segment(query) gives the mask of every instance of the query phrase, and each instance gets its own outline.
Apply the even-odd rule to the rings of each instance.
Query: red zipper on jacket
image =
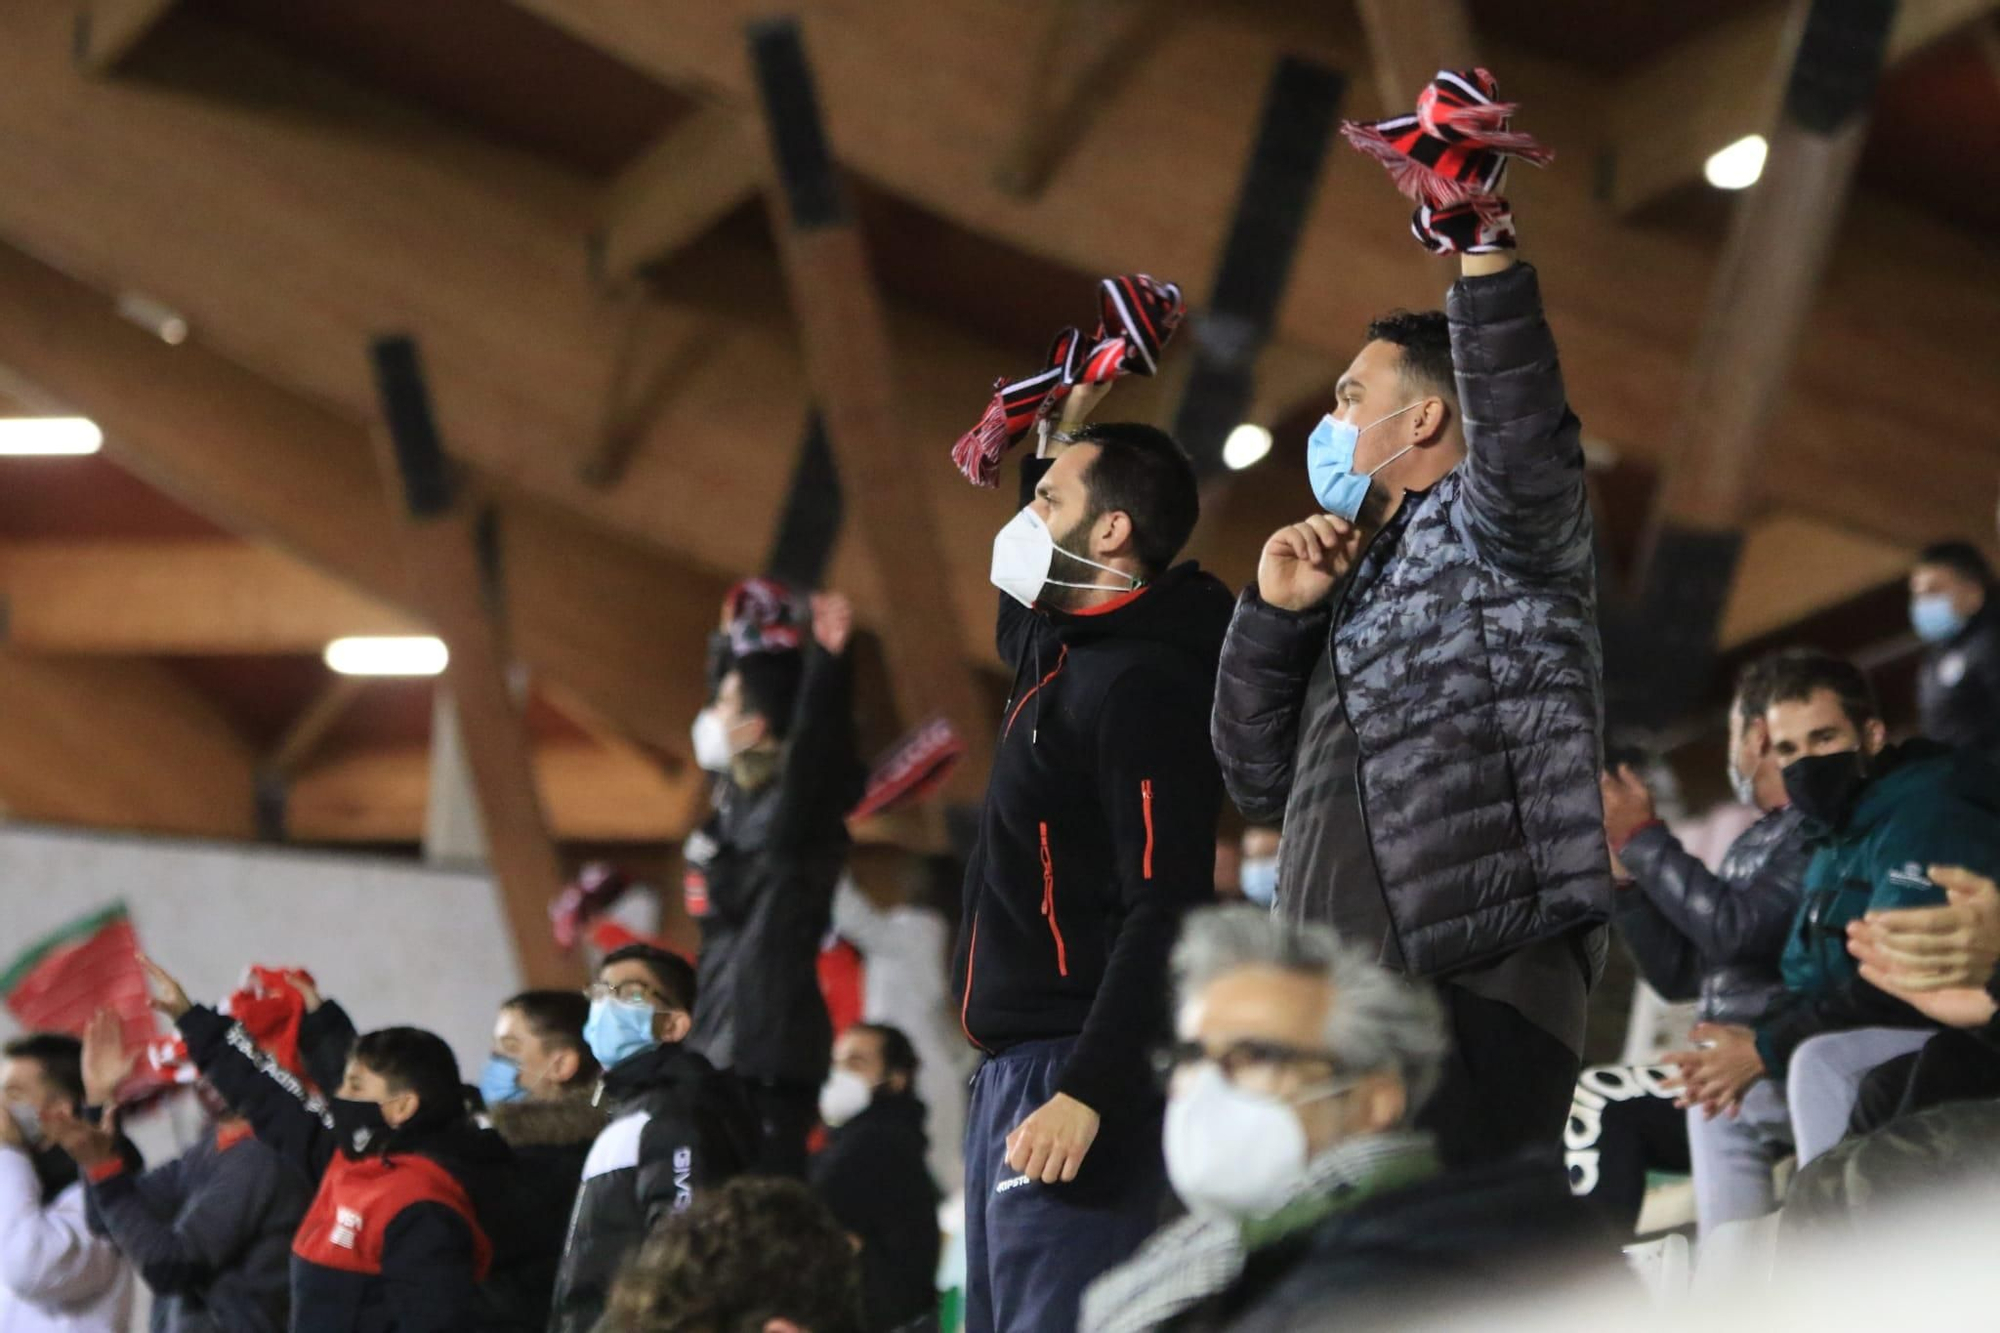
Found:
[[[1153,818],[1153,784],[1151,779],[1142,779],[1140,786],[1145,833],[1145,838],[1142,867],[1143,879],[1150,880],[1153,876],[1154,825]]]
[[[969,1030],[969,1006],[973,983],[978,927],[978,915],[975,910],[967,952],[966,967],[966,977],[961,1009],[961,1028],[968,1042],[982,1050],[986,1049]]]
[[[1066,945],[1061,932],[1055,907],[1053,862],[1049,843],[1048,824],[1044,821],[1039,824],[1040,854],[1043,876],[1043,896],[1041,910],[1047,921],[1056,947],[1059,975],[1066,978],[1068,974],[1066,958]]]
[[[1003,740],[1009,735],[1016,719],[1029,700],[1061,671],[1066,660],[1067,648],[1066,644],[1061,647],[1057,662],[1052,669],[1024,694],[1015,704],[1008,716],[1006,726],[1003,730]]]

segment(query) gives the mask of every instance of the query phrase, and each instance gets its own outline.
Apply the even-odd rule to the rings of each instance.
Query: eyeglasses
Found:
[[[593,1003],[611,1000],[630,1005],[642,1005],[655,1008],[672,1007],[671,1002],[655,988],[641,981],[628,981],[614,986],[601,982],[595,982],[584,988],[584,995]]]
[[[1228,1082],[1235,1083],[1245,1070],[1258,1069],[1271,1071],[1302,1066],[1319,1065],[1331,1072],[1339,1070],[1339,1061],[1328,1052],[1255,1039],[1242,1039],[1229,1044],[1218,1051],[1212,1051],[1200,1041],[1180,1041],[1160,1048],[1154,1055],[1154,1069],[1162,1083],[1170,1083],[1181,1073],[1206,1063],[1216,1065]]]

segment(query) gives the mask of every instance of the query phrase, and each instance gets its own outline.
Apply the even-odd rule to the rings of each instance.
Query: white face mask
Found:
[[[7,1103],[4,1110],[13,1120],[24,1144],[31,1148],[39,1147],[42,1139],[42,1131],[38,1107],[22,1103]]]
[[[830,1128],[839,1128],[855,1118],[871,1104],[875,1089],[860,1075],[844,1068],[835,1068],[830,1073],[820,1092],[819,1109],[822,1121]]]
[[[995,535],[989,578],[994,586],[1023,605],[1032,608],[1047,585],[1094,590],[1104,585],[1051,580],[1048,575],[1058,548],[1046,523],[1032,507],[1024,508]],[[1140,579],[1069,551],[1062,552],[1069,558],[1127,580],[1133,590],[1142,585]]]
[[[717,774],[727,772],[738,751],[733,741],[733,730],[726,726],[714,707],[710,706],[699,711],[691,729],[691,736],[695,761],[703,771]],[[746,724],[739,723],[737,730]]]
[[[1193,1215],[1244,1220],[1268,1217],[1283,1207],[1302,1183],[1308,1162],[1308,1140],[1294,1107],[1347,1091],[1352,1082],[1328,1083],[1290,1099],[1239,1089],[1211,1062],[1192,1069],[1185,1084],[1170,1097],[1164,1121],[1163,1144],[1170,1183]]]

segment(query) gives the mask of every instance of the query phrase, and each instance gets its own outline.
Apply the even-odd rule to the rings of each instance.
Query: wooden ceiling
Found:
[[[447,446],[500,519],[507,631],[535,681],[525,720],[554,834],[599,842],[673,840],[700,805],[683,755],[718,590],[767,554],[808,407],[807,362],[756,183],[764,171],[741,38],[747,3],[663,7],[650,0],[50,0],[0,10],[0,373],[105,425],[106,458],[0,461],[0,562],[11,628],[0,662],[0,801],[18,816],[234,837],[254,833],[252,789],[333,690],[316,647],[346,626],[428,621],[367,442],[376,409],[364,348],[380,332],[410,331],[422,345]],[[945,588],[956,622],[922,626],[955,671],[991,656],[986,546],[1012,499],[965,487],[943,457],[997,376],[1031,367],[1052,328],[1088,317],[1096,275],[1143,268],[1206,292],[1269,69],[1281,53],[1304,53],[1355,74],[1349,114],[1377,114],[1365,30],[1350,7],[1273,1],[1023,0],[996,26],[988,0],[798,0],[836,151],[852,173],[895,359],[897,455],[918,471],[943,540],[920,574]],[[1936,31],[1885,77],[1857,190],[1763,458],[1725,639],[1757,639],[1878,588],[1916,544],[1949,533],[1991,539],[2000,450],[2000,216],[2000,71],[1990,4],[1906,0]],[[1480,0],[1469,7],[1483,51],[1560,160],[1515,182],[1525,244],[1542,269],[1575,403],[1606,464],[1603,515],[1615,549],[1629,549],[1659,475],[1732,201],[1668,161],[1629,206],[1604,195],[1605,167],[1756,110],[1633,95],[1692,50],[1729,49],[1760,70],[1780,6],[1715,0],[1673,6]],[[1329,165],[1260,379],[1257,414],[1283,432],[1272,460],[1213,487],[1196,553],[1236,583],[1248,578],[1261,536],[1300,508],[1297,440],[1373,312],[1435,302],[1447,275],[1408,243],[1398,203],[1370,165],[1343,152]],[[287,771],[289,834],[310,841],[410,841],[421,828],[430,688],[385,682],[344,698]],[[1040,192],[1023,197],[994,183],[1031,103],[1061,75],[1037,63],[1045,24],[1108,22],[1144,10],[1150,35],[1094,93]],[[877,631],[898,629],[882,570],[857,542],[842,542],[832,573]],[[162,301],[188,318],[190,341],[170,348],[111,311],[129,293]],[[1120,388],[1118,413],[1164,417],[1173,386]],[[896,690],[880,687],[871,735],[894,734]]]

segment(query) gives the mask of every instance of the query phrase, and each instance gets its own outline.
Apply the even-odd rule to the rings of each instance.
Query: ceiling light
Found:
[[[78,456],[96,454],[102,445],[102,433],[92,420],[82,417],[22,417],[18,418],[0,418],[0,455],[21,456]]]
[[[1246,422],[1235,427],[1226,438],[1222,454],[1225,465],[1232,470],[1243,470],[1263,459],[1271,450],[1273,442],[1272,432],[1263,426]]]
[[[1744,137],[1711,155],[1705,163],[1705,176],[1710,184],[1718,189],[1737,190],[1749,187],[1759,179],[1768,154],[1768,143],[1762,135],[1754,134]]]
[[[153,333],[169,345],[178,345],[185,341],[189,332],[188,322],[179,312],[161,301],[137,292],[127,292],[119,296],[116,309],[121,316]]]
[[[448,664],[448,651],[442,640],[432,636],[354,636],[337,639],[329,643],[324,653],[325,664],[336,673],[354,676],[437,676]]]

